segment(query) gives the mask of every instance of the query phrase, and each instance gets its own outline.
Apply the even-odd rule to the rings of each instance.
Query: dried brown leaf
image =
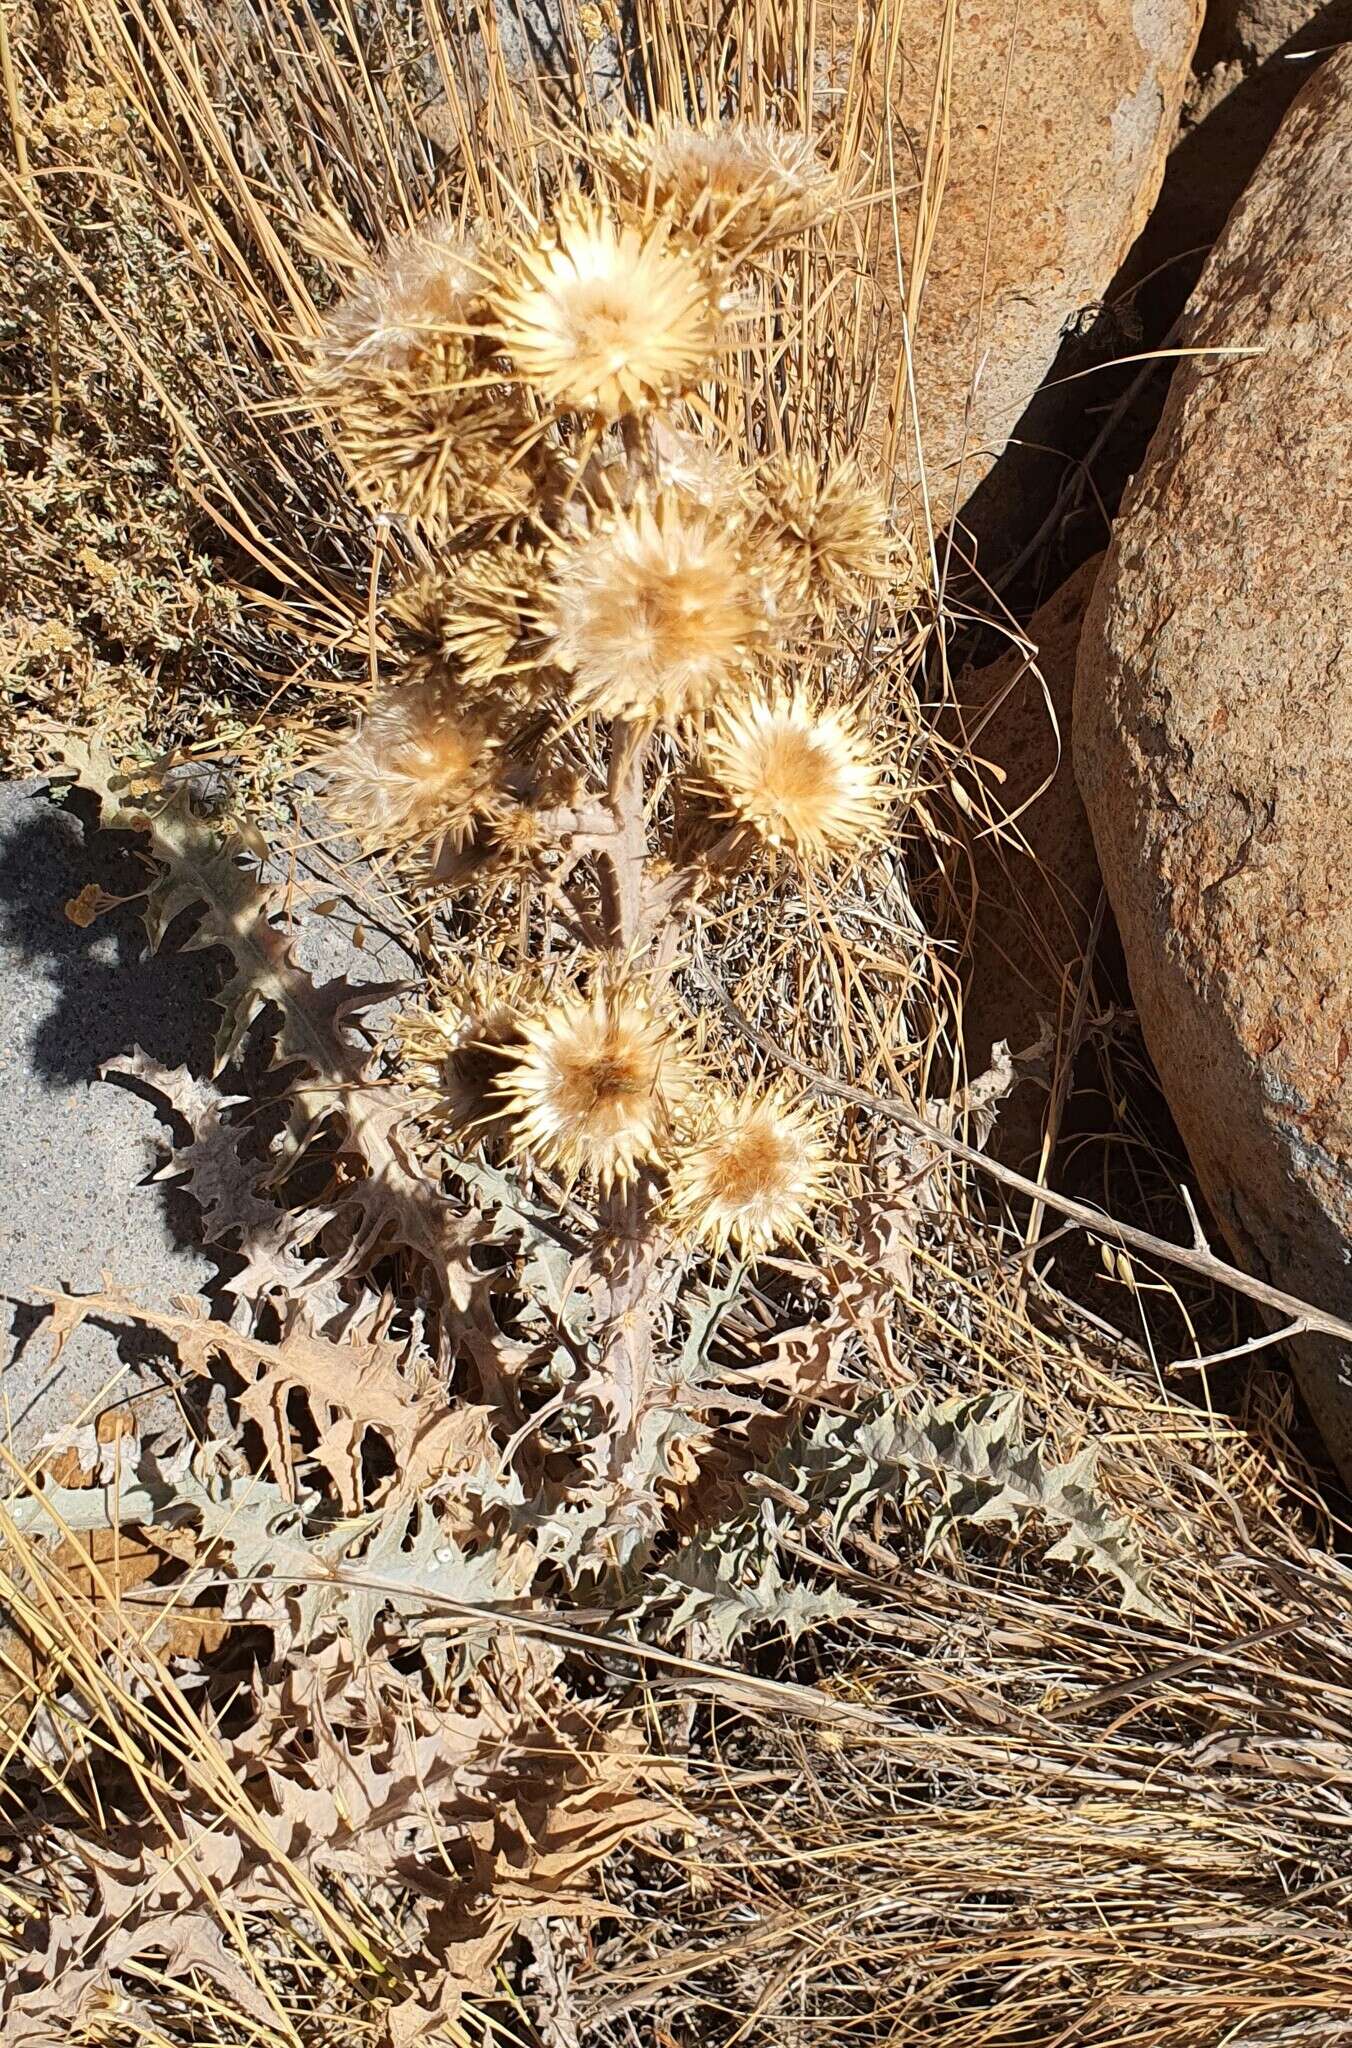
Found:
[[[451,1404],[443,1391],[431,1385],[418,1393],[408,1384],[409,1345],[369,1336],[337,1342],[295,1328],[274,1345],[208,1319],[202,1309],[183,1301],[176,1312],[150,1311],[116,1289],[91,1295],[53,1294],[52,1331],[54,1359],[74,1329],[91,1316],[134,1321],[168,1338],[187,1371],[210,1377],[218,1360],[225,1359],[246,1384],[238,1402],[241,1419],[257,1425],[278,1484],[294,1498],[292,1434],[286,1406],[293,1391],[303,1394],[319,1436],[312,1457],[331,1477],[343,1508],[353,1514],[363,1506],[362,1441],[368,1428],[385,1440],[395,1465],[387,1493],[394,1499],[419,1495],[447,1475],[481,1466],[490,1448],[485,1411],[463,1403]]]

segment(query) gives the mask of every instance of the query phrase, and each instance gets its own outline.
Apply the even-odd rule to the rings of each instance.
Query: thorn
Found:
[[[1201,1225],[1190,1190],[1185,1183],[1180,1183],[1180,1192],[1190,1220],[1192,1230],[1193,1248],[1197,1251],[1210,1256],[1211,1248]]]

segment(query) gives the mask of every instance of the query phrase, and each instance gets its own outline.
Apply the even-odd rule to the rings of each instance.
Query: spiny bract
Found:
[[[511,683],[526,691],[539,671],[534,644],[534,615],[538,610],[542,560],[541,550],[503,543],[448,556],[443,566],[399,592],[388,607],[410,676],[453,684],[471,692]]]

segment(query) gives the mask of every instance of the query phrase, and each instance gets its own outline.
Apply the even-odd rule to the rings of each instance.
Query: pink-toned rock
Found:
[[[1018,822],[1011,830],[1024,844],[989,836],[977,839],[972,852],[977,900],[962,1024],[968,1073],[981,1075],[998,1040],[1017,1052],[1036,1041],[1042,1017],[1058,1027],[1068,1020],[1100,887],[1097,856],[1071,765],[1070,734],[1076,655],[1082,624],[1102,556],[1087,561],[1037,612],[1026,629],[1036,660],[1015,648],[991,665],[959,677],[956,687],[964,728],[977,755],[1004,772],[1004,784],[990,783],[990,801]],[[1037,1163],[1048,1096],[1026,1080],[1003,1102],[991,1149],[1015,1165]]]
[[[1352,1318],[1352,589],[1352,49],[1331,56],[1296,100],[1204,271],[1185,320],[1185,347],[1259,350],[1182,361],[1158,430],[1123,512],[1086,620],[1076,681],[1075,757],[1146,1038],[1203,1188],[1235,1252],[1252,1270],[1327,1309]],[[1352,1479],[1352,1360],[1337,1344],[1302,1340],[1297,1361],[1310,1407],[1345,1475]]]
[[[949,167],[914,338],[915,381],[929,484],[941,524],[985,476],[1053,362],[1066,322],[1101,299],[1155,199],[1174,134],[1201,22],[1200,0],[957,0],[949,120]],[[903,66],[894,105],[902,253],[908,269],[947,0],[911,0],[902,17]],[[895,263],[885,234],[881,281],[891,306],[891,332],[884,349],[882,388],[887,393],[901,343]],[[904,409],[895,458],[902,479],[919,475],[910,416]]]

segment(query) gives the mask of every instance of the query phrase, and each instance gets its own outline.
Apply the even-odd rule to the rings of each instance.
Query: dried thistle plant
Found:
[[[13,1578],[36,1617],[52,1527],[149,1554],[166,1604],[203,1605],[229,1648],[182,1674],[121,1644],[115,1585],[30,1706],[13,1773],[21,1800],[59,1749],[91,1776],[78,1839],[98,1839],[98,1801],[131,1818],[94,1879],[74,1876],[47,1826],[20,1870],[30,1925],[0,1932],[13,1988],[0,1990],[0,2026],[31,2022],[42,2048],[117,2016],[178,2048],[210,2028],[327,2047],[354,2010],[371,2040],[463,2039],[517,1930],[588,1913],[591,1865],[656,1825],[666,1715],[643,1688],[647,1647],[686,1655],[707,1640],[652,1590],[807,1412],[854,1405],[888,1309],[850,1263],[881,1229],[871,1135],[745,1039],[735,1014],[864,1084],[922,1073],[935,1008],[927,943],[897,839],[927,835],[928,736],[909,677],[919,633],[907,524],[851,463],[870,337],[831,297],[858,270],[848,113],[822,123],[807,84],[746,121],[684,120],[699,83],[660,9],[646,15],[648,125],[552,133],[495,74],[457,161],[428,176],[412,124],[387,121],[391,70],[302,62],[269,5],[256,14],[261,110],[238,163],[217,148],[220,100],[238,88],[197,0],[186,67],[136,0],[91,40],[149,126],[166,242],[216,266],[204,303],[225,329],[220,363],[172,425],[207,471],[230,550],[252,550],[250,709],[263,720],[282,681],[321,784],[345,879],[384,897],[425,989],[390,1022],[373,1021],[388,986],[313,981],[298,963],[290,900],[253,870],[257,820],[203,815],[189,791],[81,759],[108,823],[145,843],[152,933],[196,915],[195,941],[228,954],[219,1057],[261,1038],[269,1117],[197,1077],[131,1063],[187,1127],[167,1158],[227,1263],[231,1321],[153,1314],[115,1294],[57,1305],[58,1335],[93,1313],[141,1318],[189,1379],[233,1388],[230,1423],[202,1445],[135,1441],[6,1513]],[[746,1548],[751,1623],[791,1637],[846,1610]],[[570,1609],[616,1614],[641,1661],[612,1671]],[[800,74],[789,37],[765,79]],[[261,1660],[246,1703],[232,1654]]]
[[[396,1029],[451,1179],[499,1172],[556,1216],[581,1248],[569,1283],[588,1339],[536,1426],[593,1519],[582,1554],[595,1572],[636,1555],[657,1536],[673,1473],[698,1477],[698,1399],[674,1436],[666,1423],[674,1312],[723,1260],[804,1251],[855,1171],[844,1124],[791,1080],[749,1082],[746,1056],[689,972],[690,944],[718,929],[761,851],[785,898],[828,904],[907,812],[904,755],[887,765],[838,649],[882,615],[887,687],[905,704],[904,617],[893,606],[892,575],[909,542],[882,498],[791,391],[771,412],[760,394],[775,313],[800,287],[775,245],[826,233],[845,188],[807,137],[757,124],[664,120],[597,138],[588,190],[575,165],[521,225],[489,220],[402,238],[357,293],[340,298],[311,360],[307,394],[379,504],[406,504],[420,567],[373,607],[365,626],[374,672],[362,718],[321,760],[330,816],[460,918],[474,970],[447,967],[434,1007]],[[535,420],[510,457],[514,518],[503,523],[504,490],[478,490],[478,460],[502,421],[503,392]],[[457,509],[454,534],[407,499],[409,424],[423,400],[440,501]],[[389,436],[373,430],[383,391],[389,393]]]
[[[128,1059],[174,1120],[164,1162],[221,1258],[222,1314],[161,1313],[113,1291],[51,1303],[58,1341],[90,1318],[139,1323],[195,1393],[230,1394],[217,1434],[77,1436],[69,1470],[0,1502],[7,1817],[0,2032],[27,2048],[465,2043],[520,2038],[991,2043],[1336,2039],[1352,1994],[1344,1845],[1345,1572],[1297,1531],[1319,1529],[1279,1400],[1238,1422],[1191,1406],[1145,1354],[1103,1343],[943,1163],[943,1133],[989,1118],[999,1073],[905,1135],[856,1104],[947,1087],[953,963],[930,937],[956,877],[943,818],[953,768],[922,707],[942,698],[946,639],[904,515],[860,466],[876,348],[870,253],[892,233],[896,163],[871,109],[895,58],[885,9],[815,9],[634,6],[632,50],[590,8],[561,7],[567,76],[515,72],[487,10],[425,10],[435,48],[408,46],[417,7],[202,0],[30,9],[7,10],[30,171],[10,180],[17,501],[41,617],[20,666],[61,663],[60,703],[116,741],[117,760],[65,730],[62,758],[146,856],[147,919],[229,959],[217,1054],[227,1064],[252,1035],[261,1091]],[[263,763],[314,756],[319,728],[341,886],[390,919],[420,993],[305,973],[301,893],[256,871]],[[222,815],[126,759],[186,742],[229,752],[240,792]],[[16,32],[66,24],[49,81]],[[437,140],[425,120],[429,53],[447,93]],[[79,695],[82,648],[100,646],[101,680]]]

